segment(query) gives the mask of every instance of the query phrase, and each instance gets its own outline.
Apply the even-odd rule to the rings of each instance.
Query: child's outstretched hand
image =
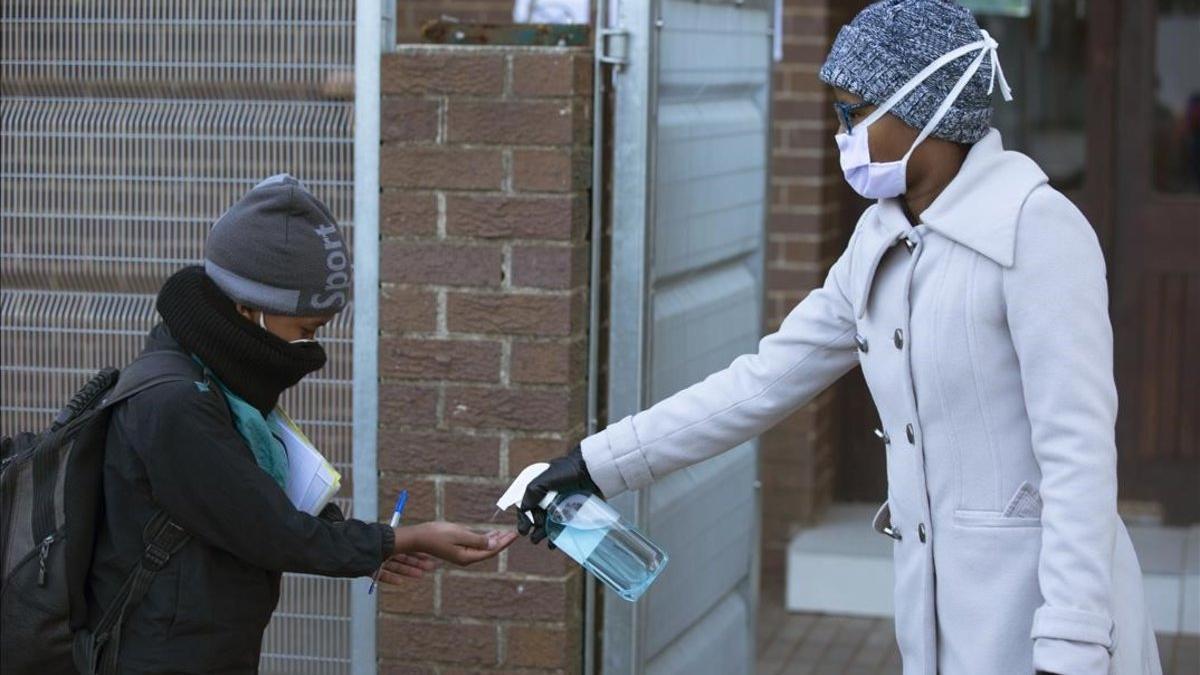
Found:
[[[516,532],[493,531],[485,533],[479,533],[461,525],[439,521],[395,528],[395,554],[425,554],[461,566],[477,563],[494,557],[510,545],[519,537]]]

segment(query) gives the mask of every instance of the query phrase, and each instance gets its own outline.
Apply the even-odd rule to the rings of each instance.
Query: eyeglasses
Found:
[[[852,120],[854,115],[863,109],[874,105],[865,101],[857,103],[848,103],[840,101],[834,101],[833,105],[840,122],[847,132],[851,130],[853,125]]]

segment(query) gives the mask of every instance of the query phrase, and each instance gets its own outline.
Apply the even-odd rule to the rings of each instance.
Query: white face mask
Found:
[[[870,199],[892,198],[903,194],[906,189],[906,165],[912,153],[933,131],[944,117],[970,79],[978,70],[985,56],[991,55],[991,80],[988,91],[990,95],[998,77],[1002,95],[1006,101],[1012,100],[1012,94],[999,63],[996,51],[998,44],[986,31],[981,29],[982,39],[958,48],[941,56],[916,75],[866,118],[849,132],[836,134],[835,138],[840,154],[840,162],[846,181],[858,194]],[[902,100],[926,79],[947,64],[975,50],[979,52],[902,158],[891,162],[871,162],[869,150],[868,128]]]
[[[316,343],[317,339],[299,339],[290,341],[289,344],[297,344]],[[260,311],[259,314],[259,323],[262,328],[270,332],[265,323],[265,313]]]

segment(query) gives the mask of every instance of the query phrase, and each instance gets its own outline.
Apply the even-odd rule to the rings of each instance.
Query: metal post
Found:
[[[605,48],[603,33],[609,27],[608,0],[597,0],[595,4],[594,25],[597,31],[594,48],[592,138],[592,199],[590,247],[588,374],[586,435],[596,434],[600,427],[598,415],[600,397],[599,378],[600,369],[599,352],[602,288],[602,250],[604,226],[604,213],[605,157],[604,116],[606,91]],[[590,573],[585,579],[583,638],[583,675],[594,675],[597,671],[595,648],[597,625],[597,582]]]
[[[354,516],[371,522],[378,517],[377,491],[378,346],[379,276],[379,224],[380,63],[382,30],[381,6],[379,0],[356,0],[355,42],[354,213],[353,422],[353,452],[352,469]],[[368,594],[369,578],[359,578],[351,585],[351,672],[355,675],[373,675],[376,671],[376,597]]]

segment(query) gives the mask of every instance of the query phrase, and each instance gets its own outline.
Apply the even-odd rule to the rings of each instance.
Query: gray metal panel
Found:
[[[644,670],[649,675],[673,675],[679,673],[719,673],[723,675],[747,675],[754,672],[745,665],[754,659],[753,636],[746,633],[744,627],[753,610],[742,594],[730,594],[717,606],[710,611],[695,628],[665,651]]]
[[[240,195],[265,175],[287,170],[306,181],[345,226],[352,224],[354,4],[351,0],[298,0],[281,4],[238,0],[4,0],[0,14],[0,252],[0,430],[39,429],[85,380],[101,366],[125,364],[139,352],[148,329],[155,323],[154,294],[171,271],[200,259],[207,227]],[[264,638],[262,672],[346,673],[350,667],[350,584],[345,580],[286,574],[280,604]],[[351,482],[351,311],[346,311],[322,333],[330,364],[284,396],[284,405]],[[344,492],[338,503],[349,512],[353,503]]]
[[[771,14],[766,5],[684,0],[620,0],[615,15],[618,28],[628,31],[628,63],[614,74],[613,247],[609,380],[610,422],[641,409],[727,366],[737,356],[754,349],[761,330],[764,227],[767,199]],[[604,672],[709,673],[752,672],[758,525],[756,442],[750,442],[711,461],[680,472],[636,494],[615,501],[673,556],[666,572],[639,604],[631,605],[607,595],[604,603]]]
[[[649,525],[656,542],[670,552],[672,561],[646,597],[646,654],[655,655],[650,661],[652,665],[669,645],[700,626],[699,620],[730,595],[740,595],[740,586],[745,582],[755,545],[752,523],[757,516],[755,495],[752,486],[756,476],[756,450],[753,444],[745,444],[708,462],[685,469],[656,484],[651,491]],[[749,634],[744,624],[740,630]],[[749,597],[741,600],[749,605]]]

